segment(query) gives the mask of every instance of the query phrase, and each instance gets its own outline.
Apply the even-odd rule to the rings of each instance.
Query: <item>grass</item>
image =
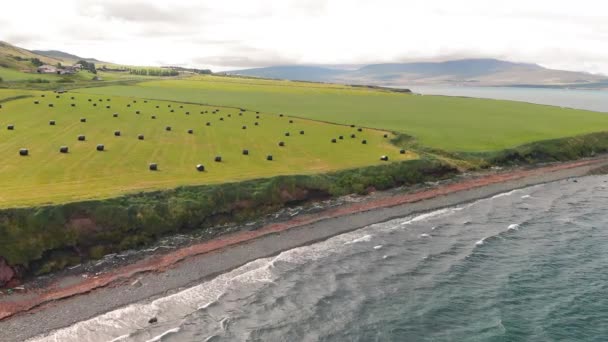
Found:
[[[135,86],[115,86],[84,89],[82,93],[130,96],[230,106],[241,106],[276,113],[282,113],[318,120],[347,124],[353,123],[364,126],[397,131],[414,136],[421,145],[451,151],[475,152],[500,150],[536,141],[572,136],[605,130],[608,125],[608,115],[586,111],[508,101],[432,96],[420,96],[352,87],[309,83],[210,76],[198,76],[183,80],[161,80],[141,83]]]
[[[381,163],[379,157],[386,154],[393,160],[414,159],[416,154],[400,155],[398,149],[382,136],[385,132],[367,129],[362,132],[348,126],[330,124],[309,120],[288,118],[262,112],[259,121],[251,110],[239,117],[237,109],[221,108],[218,114],[210,114],[216,107],[161,101],[145,101],[116,96],[94,96],[72,93],[63,94],[58,100],[51,92],[0,90],[0,99],[13,97],[17,94],[33,94],[33,97],[4,102],[0,112],[0,181],[0,207],[26,206],[77,201],[94,198],[105,198],[139,191],[171,188],[183,185],[214,184],[279,175],[320,173],[335,170],[353,168]],[[147,165],[152,162],[158,163],[160,171],[150,172]],[[28,148],[31,156],[19,157],[19,148]],[[195,169],[196,164],[204,164],[207,171],[199,174]],[[59,147],[69,146],[70,154],[59,154]],[[107,152],[96,152],[96,144],[104,144]],[[330,139],[343,135],[345,139],[333,144]],[[76,137],[81,134],[86,135],[86,142],[78,142]],[[223,163],[213,162],[216,155],[222,155]],[[273,154],[274,162],[265,161],[267,154]],[[6,130],[7,124],[15,124],[15,131]],[[241,155],[242,149],[249,149],[250,156]],[[137,139],[137,134],[145,134],[144,142]],[[115,137],[114,130],[120,130],[123,136]],[[278,147],[278,141],[284,141],[287,147]],[[81,117],[87,117],[87,123],[79,122]],[[49,126],[50,120],[56,120],[56,126]],[[173,131],[165,132],[165,126],[171,126]],[[350,139],[350,133],[356,133],[357,139]],[[367,139],[368,145],[361,145],[361,139]],[[195,134],[188,134],[187,129],[193,129]],[[290,132],[291,136],[285,137],[284,132]],[[112,117],[115,112],[120,114],[117,118]],[[212,126],[205,125],[208,120]]]

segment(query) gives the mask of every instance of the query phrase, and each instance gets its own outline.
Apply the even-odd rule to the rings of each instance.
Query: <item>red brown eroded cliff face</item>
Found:
[[[0,258],[0,287],[4,286],[6,284],[12,280],[16,275],[16,273],[12,267],[8,265],[6,261],[1,257]]]

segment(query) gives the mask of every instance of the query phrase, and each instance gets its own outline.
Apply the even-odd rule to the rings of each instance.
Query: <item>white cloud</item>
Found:
[[[604,19],[608,10],[608,3],[601,0],[513,0],[506,2],[483,0],[373,0],[222,0],[173,0],[169,2],[161,0],[56,0],[50,1],[13,2],[2,18],[2,39],[34,49],[56,49],[124,64],[177,64],[220,69],[292,63],[317,64],[357,64],[456,57],[495,57],[518,61],[539,63],[548,67],[608,73],[608,21]]]

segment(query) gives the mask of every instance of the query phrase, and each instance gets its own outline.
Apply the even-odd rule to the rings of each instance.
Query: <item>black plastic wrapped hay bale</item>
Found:
[[[59,99],[61,97],[58,95],[56,95],[56,98]]]
[[[258,115],[256,115],[256,119],[259,119],[261,117]]]
[[[78,141],[85,141],[86,139],[85,135],[79,135],[77,138]]]
[[[352,138],[356,138],[356,135],[355,134],[351,134],[350,137]]]
[[[133,103],[137,103],[137,100],[133,100]]]
[[[244,149],[242,152],[243,155],[249,155],[249,150],[248,149]]]
[[[384,155],[380,157],[380,160],[384,161],[388,161],[389,160],[388,156]]]
[[[131,107],[131,104],[127,104],[127,107]]]
[[[148,101],[146,100],[144,100],[144,103],[148,103]]]
[[[188,129],[187,132],[189,134],[193,134],[194,133],[193,129]]]
[[[171,126],[166,126],[165,129],[167,131],[171,131],[172,130]]]
[[[224,118],[222,117],[220,117],[220,121],[224,121]]]
[[[41,97],[45,97],[45,94],[42,94]]]
[[[341,134],[338,139],[341,140],[345,139],[344,138]]]
[[[299,133],[300,135],[304,135],[305,133],[304,129],[303,131],[302,129]]]
[[[110,102],[112,100],[108,98],[108,99],[105,100],[108,102]]]
[[[93,106],[96,107],[97,105],[97,103],[93,103]]]
[[[102,152],[105,150],[105,146],[103,144],[99,144],[96,146],[96,150]]]
[[[156,119],[156,117],[157,116],[153,115],[152,114],[151,119]]]
[[[200,114],[204,114],[206,112],[204,111],[200,111]]]
[[[187,115],[190,115],[190,112],[188,111],[184,113]]]
[[[206,126],[211,126],[211,122],[206,122]]]
[[[247,128],[247,126],[243,125],[242,128],[244,130],[248,129]]]
[[[72,102],[71,107],[75,107],[77,105],[73,103]]]
[[[108,105],[107,104],[106,109],[110,109],[112,107]]]
[[[285,145],[285,144],[282,140],[281,143],[280,141],[278,145],[281,147],[284,147]]]
[[[388,138],[388,134],[384,134],[383,136],[384,138]]]
[[[400,152],[400,154],[406,154],[406,150],[405,149],[401,149]]]
[[[350,127],[353,128],[356,126],[353,124],[351,124]]]
[[[180,105],[179,108],[182,109],[183,109],[183,105]]]
[[[358,132],[362,132],[364,130],[362,128],[358,128],[357,130]]]
[[[273,160],[273,156],[271,155],[267,155],[266,160],[268,161],[272,161]]]
[[[54,104],[50,103],[52,104],[47,105],[50,107],[54,107]]]
[[[222,157],[220,156],[216,156],[214,159],[215,162],[222,162]]]
[[[86,123],[87,119],[85,118],[80,118],[80,122],[82,123]]]
[[[204,172],[205,170],[205,169],[204,165],[200,164],[197,164],[196,166],[196,170],[200,172]]]
[[[171,104],[168,104],[168,108],[171,108]]]
[[[337,141],[334,137],[333,139],[331,139],[332,144],[333,143],[337,143]]]
[[[259,123],[257,122],[254,123],[255,126],[259,126]]]
[[[285,115],[281,114],[278,116],[282,117]]]
[[[49,123],[49,125],[53,126],[57,125],[56,124],[55,120],[50,120]]]
[[[134,113],[138,114],[142,113],[138,110]]]
[[[289,122],[291,125],[294,121],[293,120],[289,120]]]
[[[75,100],[75,97],[71,97],[71,100]]]
[[[365,139],[360,142],[363,144],[367,144],[367,139],[366,141]]]
[[[34,104],[38,105],[39,104],[39,101],[36,100],[36,101],[34,101]],[[1,105],[0,105],[1,106]],[[1,107],[0,107],[1,108]]]
[[[144,140],[145,138],[143,134],[139,134],[138,136],[138,140]]]
[[[118,137],[121,136],[121,132],[119,131],[114,131],[114,136]]]
[[[61,146],[59,150],[59,152],[65,154],[69,152],[69,148],[66,146]]]
[[[155,107],[158,109],[161,107],[158,105]]]
[[[258,111],[256,111],[256,114],[260,114],[260,112]]]
[[[113,116],[115,118],[116,118],[120,115],[118,113],[114,113]]]
[[[288,133],[287,131],[285,134],[286,137],[289,137],[290,135],[289,131]]]
[[[170,112],[173,113],[175,112],[174,109],[171,109]]]
[[[231,114],[228,114],[227,117],[231,117]]]
[[[25,148],[21,148],[19,151],[19,155],[22,156],[28,156],[29,154],[29,150]]]
[[[239,113],[239,116],[242,116],[242,113]]]
[[[158,171],[158,165],[155,163],[150,163],[149,166],[149,170],[152,171]]]
[[[7,130],[14,130],[14,125],[13,124],[9,124],[8,126],[7,124]]]

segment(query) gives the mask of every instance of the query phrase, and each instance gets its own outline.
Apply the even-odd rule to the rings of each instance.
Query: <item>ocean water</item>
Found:
[[[378,341],[608,341],[608,215],[605,206],[608,201],[608,176],[592,176],[573,180],[567,180],[513,191],[471,203],[380,223],[315,244],[286,251],[275,257],[257,260],[216,278],[170,296],[129,306],[35,339],[41,341]],[[148,324],[148,318],[158,316],[158,324]]]
[[[472,97],[519,101],[572,108],[603,112],[608,112],[608,90],[555,89],[551,88],[497,87],[450,86],[405,86],[396,88],[406,88],[410,89],[416,93],[427,95],[461,96]]]

